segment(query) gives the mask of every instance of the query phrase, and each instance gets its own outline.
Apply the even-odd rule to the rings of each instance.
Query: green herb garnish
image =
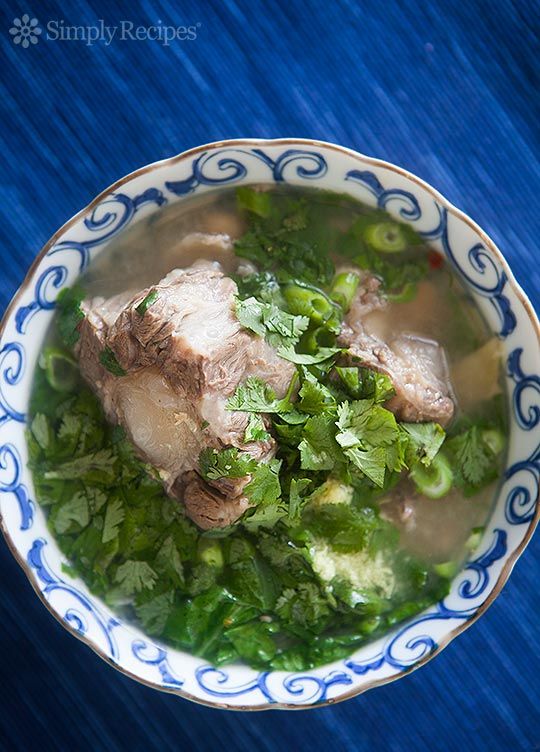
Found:
[[[112,374],[118,377],[125,376],[126,372],[120,365],[114,353],[111,348],[107,346],[101,352],[99,358],[100,363]]]
[[[139,316],[143,317],[147,310],[151,306],[158,300],[159,296],[158,290],[154,289],[148,293],[142,301],[137,305],[135,309]]]

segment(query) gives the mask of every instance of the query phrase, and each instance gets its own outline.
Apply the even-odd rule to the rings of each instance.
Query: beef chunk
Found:
[[[206,530],[216,527],[224,527],[233,523],[246,511],[249,506],[248,499],[244,496],[240,495],[233,497],[223,495],[215,489],[208,486],[196,472],[190,472],[177,485],[176,492],[183,500],[188,516],[201,528]]]
[[[413,422],[436,421],[446,426],[454,415],[454,403],[451,397],[446,362],[443,350],[435,341],[401,333],[387,342],[365,331],[364,320],[367,314],[385,305],[378,293],[379,281],[368,277],[360,285],[355,299],[347,315],[338,339],[340,345],[348,349],[347,360],[388,375],[397,394],[385,405],[404,421]]]
[[[200,261],[185,269],[174,270],[152,288],[107,299],[96,298],[83,301],[84,316],[76,349],[82,375],[99,396],[109,419],[123,425],[141,457],[157,468],[167,491],[181,498],[199,500],[186,502],[186,510],[194,520],[203,519],[201,498],[206,498],[209,506],[205,526],[210,526],[210,520],[233,519],[235,509],[240,516],[248,503],[227,501],[238,498],[249,479],[222,479],[212,488],[200,480],[186,474],[197,470],[199,453],[206,447],[219,449],[233,446],[249,453],[258,461],[266,461],[275,455],[275,442],[272,438],[262,441],[243,443],[249,415],[226,410],[226,401],[249,376],[257,376],[271,386],[280,398],[284,395],[294,373],[294,365],[280,358],[265,341],[242,328],[233,312],[237,286],[216,262]],[[100,355],[106,347],[111,349],[126,375],[114,376],[100,362]],[[144,310],[136,310],[150,293],[156,293],[155,301]],[[184,478],[189,478],[190,492],[183,494]],[[225,505],[222,513],[213,508],[221,503]]]

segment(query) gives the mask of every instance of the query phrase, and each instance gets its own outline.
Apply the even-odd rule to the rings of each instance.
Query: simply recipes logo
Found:
[[[175,42],[195,41],[202,25],[199,21],[189,26],[164,24],[160,19],[153,25],[138,25],[129,20],[121,20],[118,24],[108,25],[104,19],[99,19],[89,25],[75,25],[69,24],[63,19],[50,19],[42,29],[37,18],[25,14],[20,18],[14,18],[13,25],[9,30],[13,43],[24,48],[37,44],[40,40],[68,42],[80,42],[88,46],[101,43],[108,47],[115,41],[150,41],[157,42],[166,47]]]

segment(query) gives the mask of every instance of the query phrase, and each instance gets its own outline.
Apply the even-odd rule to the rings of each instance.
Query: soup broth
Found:
[[[490,511],[504,450],[504,419],[500,351],[475,305],[441,255],[403,224],[346,196],[313,189],[261,187],[217,191],[163,208],[116,238],[91,263],[79,284],[82,291],[64,294],[37,372],[28,442],[37,496],[73,571],[116,610],[162,640],[218,663],[240,660],[258,668],[304,669],[342,656],[445,595],[452,577],[475,548]]]

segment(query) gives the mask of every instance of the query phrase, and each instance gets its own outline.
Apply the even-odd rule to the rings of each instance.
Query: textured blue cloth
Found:
[[[2,177],[0,211],[1,252],[0,310],[6,306],[40,247],[59,226],[111,182],[139,166],[217,138],[251,136],[305,136],[334,141],[402,165],[428,181],[480,223],[502,248],[519,280],[537,307],[540,300],[538,259],[540,177],[538,168],[540,107],[538,3],[433,1],[337,2],[286,0],[257,4],[254,0],[160,1],[113,3],[80,0],[64,3],[12,0],[0,3]],[[509,584],[484,617],[429,665],[405,679],[335,707],[306,712],[228,713],[197,706],[142,686],[118,674],[62,629],[41,605],[5,546],[0,544],[0,750],[93,750],[307,750],[532,750],[540,747],[540,652],[538,635],[540,611],[540,539],[538,535],[517,565]],[[36,15],[42,25],[63,19],[65,25],[119,24],[122,19],[142,24],[196,25],[197,39],[164,46],[156,41],[114,41],[109,45],[44,39],[25,50],[7,34],[15,16]]]

